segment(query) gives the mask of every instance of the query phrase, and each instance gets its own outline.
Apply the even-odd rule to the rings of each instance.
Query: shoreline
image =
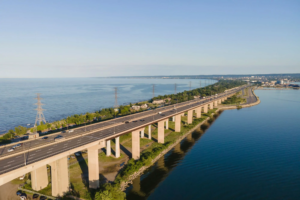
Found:
[[[154,163],[159,159],[166,154],[171,150],[179,143],[189,135],[202,125],[206,123],[211,119],[211,117],[207,117],[207,118],[188,131],[188,132],[181,136],[172,144],[166,149],[161,152],[157,157],[152,160],[151,165],[141,167],[138,171],[131,175],[129,177],[126,181],[122,183],[120,189],[124,192],[128,186],[129,188],[130,184],[132,184],[134,179],[139,176],[143,174],[145,170],[153,166]],[[222,109],[217,109],[215,112],[215,113],[210,114],[213,116],[217,114],[219,115],[219,113],[221,110]]]
[[[124,183],[123,181],[120,187],[120,190],[124,192],[133,182],[133,180],[139,176],[140,176],[149,168],[153,166],[156,161],[166,154],[171,150],[179,143],[189,135],[202,125],[206,123],[210,120],[211,120],[211,117],[207,117],[207,118],[198,124],[183,135],[180,137],[172,144],[166,149],[162,151],[159,155],[152,160],[151,165],[142,167],[136,172],[129,176],[129,177]],[[215,112],[211,114],[212,118],[216,115],[220,115],[221,114],[220,111],[233,109],[237,109],[237,107],[235,106],[229,106],[225,107],[218,107],[218,108]],[[243,109],[245,107],[251,107],[259,104],[260,102],[259,97],[254,93],[254,89],[253,87],[251,91],[256,98],[256,102],[249,104],[242,105]]]

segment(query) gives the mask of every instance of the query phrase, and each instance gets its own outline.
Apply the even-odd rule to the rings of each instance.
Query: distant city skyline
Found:
[[[35,78],[80,77],[135,76],[179,75],[248,74],[293,73],[300,73],[300,2],[295,0],[286,1],[282,0],[275,1],[267,0],[263,1],[176,1],[169,2],[153,1],[146,2],[136,1],[114,3],[107,1],[91,1],[87,2],[77,1],[68,2],[54,1],[35,2],[15,1],[0,2],[0,78]]]

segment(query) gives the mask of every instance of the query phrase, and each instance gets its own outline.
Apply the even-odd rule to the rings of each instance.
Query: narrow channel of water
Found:
[[[133,185],[126,190],[128,200],[145,199],[155,200],[166,199],[248,199],[300,199],[300,127],[300,92],[296,90],[272,90],[268,91],[255,91],[262,102],[256,106],[239,110],[227,110],[222,113],[205,132],[199,129],[194,132],[151,167],[144,174],[133,181]]]

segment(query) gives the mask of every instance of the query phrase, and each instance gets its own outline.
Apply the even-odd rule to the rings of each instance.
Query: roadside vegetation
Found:
[[[177,94],[166,95],[162,96],[160,95],[150,100],[136,103],[130,103],[129,105],[121,106],[116,110],[113,108],[104,108],[100,110],[93,113],[88,112],[84,114],[76,114],[69,116],[62,120],[56,121],[49,123],[43,123],[33,128],[29,128],[21,126],[16,127],[15,130],[10,130],[0,138],[0,144],[5,144],[10,143],[12,139],[25,135],[28,131],[32,132],[36,132],[47,134],[51,134],[56,132],[60,132],[61,130],[71,126],[76,127],[110,119],[116,117],[123,116],[147,110],[148,109],[142,109],[137,111],[130,108],[134,105],[138,105],[147,104],[149,109],[158,107],[161,105],[153,104],[152,103],[153,100],[165,99],[165,105],[169,105],[190,100],[194,99],[194,97],[204,97],[224,92],[225,90],[240,86],[245,84],[245,82],[238,80],[221,80],[214,84],[201,88],[194,89],[189,91],[185,91]]]
[[[178,139],[204,120],[208,117],[212,118],[212,114],[218,109],[209,110],[208,113],[202,113],[201,118],[194,118],[192,124],[186,124],[187,118],[186,116],[182,116],[181,128],[181,132],[174,132],[175,122],[169,121],[169,129],[165,129],[165,143],[161,144],[156,142],[158,136],[156,124],[152,125],[152,139],[140,138],[141,156],[139,160],[129,159],[117,174],[113,182],[106,183],[101,185],[100,189],[97,190],[89,189],[87,176],[88,172],[88,160],[86,154],[83,152],[83,159],[77,161],[77,158],[70,159],[69,164],[70,182],[72,191],[61,199],[72,199],[68,195],[76,196],[82,199],[109,200],[122,200],[126,199],[126,194],[121,189],[121,185],[133,174],[140,170],[144,166],[151,166],[154,159],[171,145],[175,143]],[[98,158],[102,165],[112,163],[108,166],[116,165],[115,162],[122,159],[126,156],[123,151],[120,158],[116,158],[112,156],[107,157],[103,151],[99,153]],[[129,150],[131,147],[131,133],[120,136],[120,143]],[[15,184],[24,183],[23,188],[25,189],[32,190],[30,178],[30,174],[27,174],[24,181],[14,180]],[[47,187],[38,192],[45,195],[51,196],[51,176],[48,177],[50,183]],[[145,138],[148,133],[147,128],[145,131]],[[113,141],[112,139],[112,148],[114,148]],[[50,169],[48,169],[48,173],[50,176]],[[111,166],[107,168],[110,170]]]
[[[223,102],[222,103],[222,104],[229,105],[239,105],[243,103],[246,103],[246,99],[236,96],[238,95],[234,95],[228,98],[228,99]]]

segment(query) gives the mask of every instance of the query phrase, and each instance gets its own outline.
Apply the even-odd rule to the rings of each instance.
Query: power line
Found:
[[[43,98],[40,97],[40,93],[37,93],[37,97],[34,99],[37,99],[37,103],[34,105],[37,105],[37,109],[34,109],[38,111],[37,112],[35,123],[35,127],[36,126],[38,121],[39,122],[39,126],[43,120],[44,123],[46,123],[46,121],[43,113],[44,109],[42,109],[42,105],[45,105],[41,103],[41,99]]]

